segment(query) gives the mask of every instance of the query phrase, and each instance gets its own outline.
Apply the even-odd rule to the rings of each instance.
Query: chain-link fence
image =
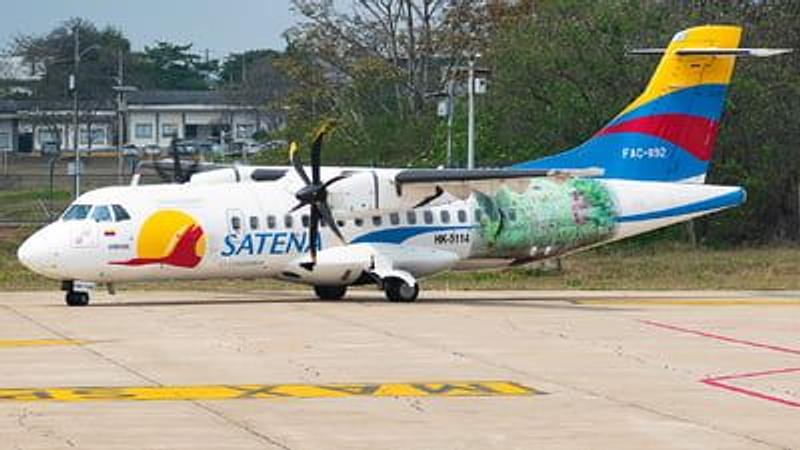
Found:
[[[34,156],[10,155],[0,167],[0,225],[47,223],[57,217],[74,198],[74,187],[75,181],[73,161],[70,157],[57,158]],[[121,172],[117,156],[101,155],[92,155],[82,159],[83,168],[80,178],[80,191],[85,192],[102,187],[129,183],[136,167],[136,161],[124,159]],[[143,171],[142,183],[150,183],[162,180],[154,171]]]

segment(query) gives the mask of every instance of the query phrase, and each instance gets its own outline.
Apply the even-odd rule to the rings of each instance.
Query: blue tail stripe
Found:
[[[525,162],[512,166],[513,168],[528,169],[554,169],[600,167],[605,170],[604,178],[618,178],[657,181],[678,181],[705,174],[709,162],[700,160],[690,153],[668,141],[649,135],[638,133],[615,133],[591,139],[575,149],[533,161]]]
[[[675,207],[650,212],[617,217],[616,221],[621,223],[642,221],[682,216],[701,212],[705,212],[737,206],[745,202],[746,196],[746,192],[740,188],[735,191],[705,200]]]
[[[648,116],[664,114],[685,114],[703,117],[716,122],[720,120],[728,85],[722,84],[705,84],[684,89],[662,96],[612,120],[607,126],[611,126],[634,119]]]

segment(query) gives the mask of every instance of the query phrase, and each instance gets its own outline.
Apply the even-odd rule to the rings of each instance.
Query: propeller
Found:
[[[321,221],[325,223],[343,244],[348,244],[337,224],[327,201],[328,193],[327,189],[333,184],[348,177],[344,175],[339,175],[323,182],[321,178],[321,159],[322,145],[324,138],[333,128],[333,123],[328,123],[323,125],[317,132],[311,148],[311,178],[307,174],[298,154],[299,147],[293,141],[290,146],[290,160],[294,170],[306,185],[296,192],[295,196],[299,202],[291,211],[296,211],[306,206],[310,206],[309,227],[309,234],[311,261],[300,265],[305,269],[311,271],[317,263],[317,244],[320,234],[319,230]]]

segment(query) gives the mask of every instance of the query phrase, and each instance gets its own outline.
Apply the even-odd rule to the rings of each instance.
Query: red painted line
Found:
[[[740,339],[725,336],[692,329],[684,328],[664,323],[647,320],[638,320],[642,323],[661,328],[713,339],[725,342],[743,345],[780,352],[800,355],[800,350],[784,347],[761,343]]]
[[[800,402],[789,400],[779,397],[766,394],[753,390],[721,382],[727,380],[749,378],[795,372],[800,372],[800,368],[789,368],[787,369],[782,369],[758,372],[752,373],[714,377],[700,380],[700,382],[713,387],[768,401],[792,407],[800,407]]]

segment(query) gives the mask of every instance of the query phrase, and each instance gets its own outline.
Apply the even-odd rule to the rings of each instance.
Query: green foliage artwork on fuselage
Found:
[[[614,231],[616,214],[613,200],[607,188],[600,182],[590,179],[566,178],[534,179],[523,193],[517,193],[504,186],[492,196],[476,193],[477,201],[482,212],[480,231],[490,253],[528,256],[531,249],[535,247],[541,250],[548,248],[552,254],[601,241],[609,237]]]

